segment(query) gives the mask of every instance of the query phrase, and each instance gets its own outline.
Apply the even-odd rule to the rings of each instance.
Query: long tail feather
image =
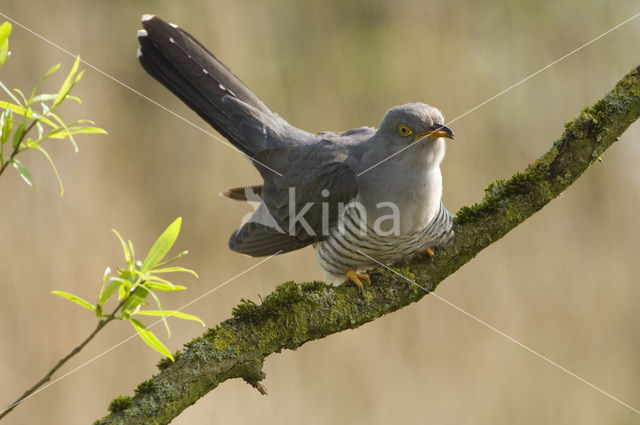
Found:
[[[189,33],[152,15],[145,15],[142,22],[144,29],[138,32],[140,47],[137,57],[144,69],[152,76],[175,94],[226,138],[242,151],[251,156],[264,147],[264,143],[246,135],[246,127],[255,129],[252,134],[256,134],[255,128],[263,126],[265,120],[277,119],[275,115],[228,69],[210,52]]]

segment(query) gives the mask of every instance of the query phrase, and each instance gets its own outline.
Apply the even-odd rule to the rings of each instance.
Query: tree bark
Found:
[[[486,190],[482,202],[459,209],[454,225],[455,239],[450,247],[438,251],[435,261],[423,255],[393,267],[395,271],[420,285],[423,289],[387,269],[377,269],[370,273],[372,284],[365,286],[364,296],[353,284],[333,286],[321,282],[301,283],[288,282],[279,286],[258,305],[250,301],[243,301],[233,309],[233,316],[189,343],[174,363],[160,361],[160,373],[137,387],[134,398],[120,397],[110,405],[111,413],[95,424],[166,424],[226,379],[242,378],[260,390],[264,374],[261,370],[266,357],[283,349],[293,350],[307,342],[362,325],[417,301],[436,288],[440,282],[557,196],[575,181],[640,115],[640,66],[622,78],[610,92],[566,125],[562,135],[543,156],[509,179],[492,183]]]

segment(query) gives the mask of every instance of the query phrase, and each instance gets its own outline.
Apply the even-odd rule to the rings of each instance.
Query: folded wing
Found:
[[[355,158],[350,157],[346,148],[325,140],[307,145],[284,147],[263,152],[257,158],[282,171],[281,177],[259,167],[265,182],[262,188],[262,203],[250,220],[232,235],[229,241],[230,249],[253,256],[262,256],[295,250],[327,238],[329,230],[334,227],[344,206],[356,198],[358,190],[354,164]]]

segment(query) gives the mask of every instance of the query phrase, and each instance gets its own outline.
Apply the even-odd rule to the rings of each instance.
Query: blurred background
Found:
[[[142,13],[154,13],[187,29],[219,56],[266,104],[293,124],[310,131],[343,130],[364,125],[376,126],[388,107],[417,100],[439,107],[449,121],[638,12],[638,1],[573,0],[505,1],[333,0],[301,2],[296,0],[160,1],[1,0],[0,12],[27,26],[138,91],[206,129],[206,124],[141,69],[136,59],[136,33]],[[28,188],[11,168],[0,180],[0,406],[8,405],[96,326],[90,313],[48,293],[56,288],[94,299],[104,267],[123,265],[121,249],[110,229],[115,228],[144,253],[159,233],[178,215],[185,219],[176,249],[191,251],[181,264],[196,270],[201,279],[179,278],[189,289],[165,299],[165,308],[178,307],[259,262],[227,250],[227,239],[250,208],[217,196],[224,188],[260,182],[255,168],[236,152],[90,68],[74,93],[85,102],[59,111],[67,119],[90,118],[109,131],[109,136],[79,136],[79,154],[66,142],[48,143],[66,188],[61,198],[52,170],[37,152],[24,153],[19,159],[30,169],[37,187]],[[173,424],[260,423],[264,424],[511,423],[639,423],[638,415],[431,296],[360,328],[269,357],[265,364],[267,397],[238,380],[225,382],[174,420]],[[567,192],[467,264],[438,288],[438,294],[634,407],[640,408],[639,227],[640,199],[640,128],[636,124]],[[451,210],[478,201],[489,182],[510,176],[546,151],[580,109],[593,103],[640,62],[640,17],[451,125],[456,134],[443,165],[445,205]],[[105,415],[108,402],[117,394],[132,394],[135,386],[155,373],[158,355],[135,338],[29,399],[6,418],[6,424],[88,424]],[[213,326],[227,317],[241,298],[257,300],[283,281],[319,279],[311,248],[268,261],[187,309]],[[3,83],[27,91],[52,64],[62,63],[62,70],[44,88],[56,89],[74,59],[16,25],[10,39],[12,56],[0,73]],[[134,333],[125,322],[108,326],[58,377]],[[157,330],[172,351],[205,330],[197,324],[174,321],[171,339]]]

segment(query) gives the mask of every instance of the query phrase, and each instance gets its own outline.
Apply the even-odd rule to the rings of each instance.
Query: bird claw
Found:
[[[362,273],[358,273],[357,274],[355,270],[351,270],[347,271],[346,276],[347,277],[346,281],[351,281],[358,286],[361,291],[364,291],[364,287],[362,281],[363,280],[369,284],[371,284],[371,280],[369,276],[366,274]]]
[[[435,256],[434,252],[433,251],[430,247],[425,247],[422,252],[423,252],[429,256],[429,257],[433,259]]]

